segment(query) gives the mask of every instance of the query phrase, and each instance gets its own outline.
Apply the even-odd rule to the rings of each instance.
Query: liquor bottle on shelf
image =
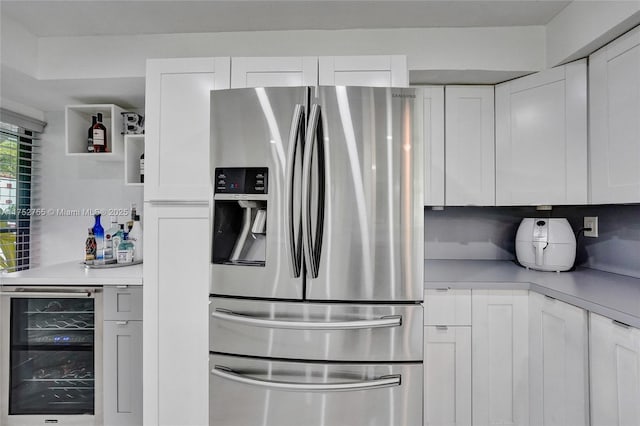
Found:
[[[140,171],[140,183],[144,183],[144,152],[143,152],[140,157],[140,161],[139,165]]]
[[[96,260],[102,261],[104,258],[104,229],[101,225],[100,221],[101,217],[100,213],[94,215],[95,219],[95,223],[92,230],[96,241]]]
[[[93,233],[93,229],[89,227],[88,231],[88,235],[85,244],[85,263],[93,263],[96,257],[96,242],[95,237]]]
[[[97,121],[97,116],[93,115],[92,118],[92,123],[88,130],[87,148],[88,152],[94,152],[93,139],[93,130],[96,125]]]
[[[97,113],[97,123],[93,127],[93,144],[94,152],[108,152],[108,145],[107,132],[106,128],[102,122],[102,113]]]

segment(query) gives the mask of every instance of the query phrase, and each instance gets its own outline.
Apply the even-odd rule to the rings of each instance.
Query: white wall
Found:
[[[640,0],[629,0],[589,1],[579,0],[571,3],[557,15],[546,27],[546,60],[548,68],[586,56],[631,28],[636,25],[640,24]]]
[[[209,33],[124,36],[60,37],[39,38],[38,43],[38,62],[39,78],[46,79],[126,77],[144,76],[146,58],[221,56],[265,56],[407,54],[409,69],[498,70],[537,71],[545,68],[544,26],[524,27],[461,28],[393,29],[389,30],[283,31]],[[89,53],[99,51],[98,56]]]
[[[48,123],[42,140],[41,183],[41,201],[38,206],[45,209],[90,209],[129,208],[131,202],[137,203],[138,210],[142,211],[142,188],[124,186],[123,162],[103,162],[65,156],[64,112],[46,113],[45,119]],[[94,219],[91,215],[77,217],[52,214],[48,214],[42,219],[41,230],[39,260],[40,265],[46,265],[69,261],[82,261],[83,250],[88,228],[93,227]],[[102,227],[108,226],[109,217],[102,217]],[[129,218],[120,217],[121,224]]]

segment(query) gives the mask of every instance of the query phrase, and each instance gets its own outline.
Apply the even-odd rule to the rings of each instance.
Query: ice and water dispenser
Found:
[[[212,263],[223,264],[253,266],[265,266],[267,229],[267,202],[268,168],[215,168],[213,216]]]

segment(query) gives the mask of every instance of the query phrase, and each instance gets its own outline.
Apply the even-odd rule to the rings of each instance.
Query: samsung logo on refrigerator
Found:
[[[393,93],[392,96],[392,97],[401,98],[415,98],[417,97],[413,94],[394,93]]]

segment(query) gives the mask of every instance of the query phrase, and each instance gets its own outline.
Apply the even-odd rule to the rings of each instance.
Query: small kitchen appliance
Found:
[[[567,271],[573,267],[576,253],[576,239],[573,231],[566,218],[523,218],[516,235],[516,255],[519,263],[527,268],[543,271]]]

